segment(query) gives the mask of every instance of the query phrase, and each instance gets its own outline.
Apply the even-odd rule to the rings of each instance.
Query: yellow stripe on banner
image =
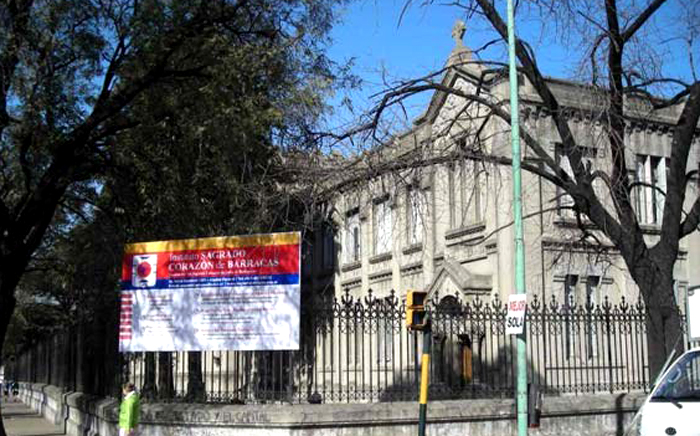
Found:
[[[429,370],[429,364],[430,354],[422,354],[421,365],[421,378],[420,395],[419,404],[427,404],[428,392]]]
[[[218,237],[178,240],[160,241],[125,244],[125,254],[139,254],[163,252],[194,251],[199,250],[213,249],[236,248],[254,246],[288,245],[299,244],[302,237],[299,232],[290,232],[288,233],[279,233],[239,236]]]

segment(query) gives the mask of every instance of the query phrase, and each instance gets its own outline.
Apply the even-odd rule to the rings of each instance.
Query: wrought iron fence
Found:
[[[393,291],[385,297],[378,297],[371,292],[358,299],[347,293],[338,298],[319,299],[302,307],[300,349],[287,351],[225,351],[122,354],[112,370],[93,374],[99,395],[117,394],[120,381],[133,380],[146,396],[166,401],[183,400],[234,403],[290,402],[295,403],[370,402],[416,399],[420,377],[422,336],[407,330],[404,323],[405,304]],[[554,297],[546,303],[533,296],[526,313],[529,381],[548,394],[647,390],[650,383],[648,369],[645,308],[641,301],[630,305],[623,297],[615,306],[606,299],[599,305],[576,306],[559,303]],[[460,296],[433,295],[428,307],[432,320],[431,399],[509,397],[513,395],[515,384],[515,340],[505,333],[506,304],[496,297],[487,302],[479,298],[464,302]],[[56,371],[62,365],[79,365],[81,350],[64,335],[33,348],[19,359],[17,368],[20,380],[58,384],[73,390],[85,376],[69,375],[70,371]]]

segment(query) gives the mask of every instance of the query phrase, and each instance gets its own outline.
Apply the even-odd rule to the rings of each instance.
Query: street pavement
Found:
[[[63,425],[54,425],[35,412],[23,403],[18,401],[12,402],[2,401],[0,404],[0,413],[8,436],[53,436],[65,434]]]

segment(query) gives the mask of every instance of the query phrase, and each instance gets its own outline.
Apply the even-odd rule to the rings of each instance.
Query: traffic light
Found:
[[[406,322],[408,330],[424,330],[427,326],[427,314],[425,308],[425,303],[427,299],[427,292],[421,291],[408,291],[407,295],[406,312]]]

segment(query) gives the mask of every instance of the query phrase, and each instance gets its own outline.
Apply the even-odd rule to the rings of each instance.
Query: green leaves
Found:
[[[90,320],[107,310],[114,301],[122,247],[125,242],[284,230],[293,225],[300,210],[286,193],[279,156],[288,150],[311,147],[313,138],[309,133],[324,110],[323,98],[346,73],[324,57],[323,48],[339,0],[200,0],[146,1],[59,0],[34,2],[25,15],[9,13],[7,4],[0,5],[0,69],[8,86],[0,97],[0,116],[3,108],[12,117],[11,122],[0,122],[0,298],[11,297],[26,266],[37,273],[23,277],[22,291],[33,298],[45,295],[67,315],[66,320]],[[0,318],[0,335],[8,321]]]

